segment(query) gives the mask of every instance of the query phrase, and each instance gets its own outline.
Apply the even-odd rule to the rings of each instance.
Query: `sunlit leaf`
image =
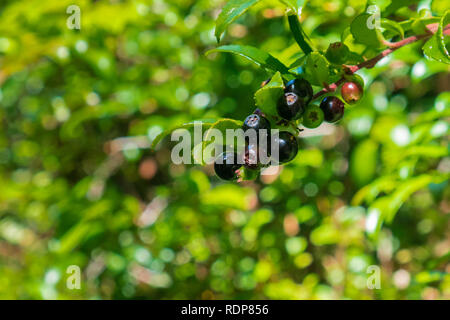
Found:
[[[401,25],[398,23],[392,20],[386,19],[380,19],[381,27],[382,27],[398,35],[403,39],[404,37],[404,31]]]
[[[305,59],[303,63],[302,68],[305,72],[301,75],[313,85],[319,86],[323,86],[325,83],[329,83],[329,79],[330,73],[329,67],[330,65],[326,58],[321,54],[317,52],[311,52]]]
[[[277,59],[268,53],[259,49],[250,46],[236,45],[225,45],[209,51],[205,54],[208,55],[214,52],[227,52],[236,54],[244,57],[262,67],[283,73],[287,73],[288,71],[287,67]]]
[[[175,130],[180,129],[192,129],[197,125],[202,127],[202,129],[208,128],[215,122],[212,120],[197,120],[199,121],[195,121],[178,125],[166,130],[165,130],[156,136],[151,143],[151,149],[154,149],[162,139],[171,133]]]
[[[303,7],[306,5],[307,1],[308,0],[281,0],[279,1],[286,5],[289,9],[293,10],[297,15],[300,15]]]
[[[364,13],[356,17],[352,22],[350,28],[352,34],[356,41],[363,44],[376,48],[378,48],[382,46],[384,40],[380,30],[376,27],[375,22],[372,22],[373,18],[371,14]]]
[[[447,25],[450,21],[450,11],[447,11],[440,21],[438,29],[434,35],[424,44],[423,49],[424,53],[427,58],[435,60],[443,63],[450,64],[450,55],[446,45],[444,37],[443,30]]]
[[[227,27],[229,25],[248,10],[260,0],[229,0],[223,8],[216,21],[215,35],[218,42],[220,41],[220,37]]]
[[[271,79],[271,81],[262,88],[255,92],[255,102],[258,108],[263,112],[272,115],[277,115],[276,105],[279,98],[283,93],[284,83],[283,85],[283,80],[280,73],[278,71]]]

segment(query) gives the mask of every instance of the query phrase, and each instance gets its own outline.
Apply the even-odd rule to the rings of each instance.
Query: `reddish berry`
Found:
[[[347,82],[342,85],[341,90],[341,94],[345,102],[349,104],[353,104],[357,102],[361,99],[363,94],[363,90],[361,86],[358,83],[354,82]]]

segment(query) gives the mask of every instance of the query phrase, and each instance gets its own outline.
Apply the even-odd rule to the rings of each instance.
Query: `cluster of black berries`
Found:
[[[279,98],[277,105],[277,110],[280,117],[289,121],[298,119],[303,117],[303,125],[307,128],[317,128],[324,120],[331,123],[337,122],[343,117],[344,111],[344,102],[337,97],[333,96],[328,96],[323,99],[319,106],[309,104],[313,97],[313,91],[309,81],[302,79],[290,80],[286,85],[284,95]],[[350,81],[343,84],[341,88],[341,94],[345,102],[349,104],[357,103],[362,96],[363,90],[361,85],[355,81]]]
[[[344,102],[337,97],[331,96],[324,97],[318,108],[316,105],[309,105],[313,96],[313,91],[309,82],[303,79],[296,79],[288,82],[284,91],[284,95],[279,98],[277,106],[278,115],[284,119],[289,120],[296,120],[303,117],[303,125],[307,128],[317,128],[324,120],[331,123],[339,121],[344,115]],[[341,88],[341,93],[342,97],[346,103],[351,104],[355,103],[361,99],[363,91],[362,87],[357,81],[350,81],[343,84]]]
[[[288,131],[281,131],[275,136],[271,137],[270,132],[271,127],[270,123],[260,112],[249,115],[244,121],[243,128],[244,133],[249,130],[254,130],[257,138],[256,142],[246,141],[244,152],[241,156],[243,161],[239,161],[239,155],[235,152],[223,152],[216,160],[214,165],[215,173],[221,178],[227,180],[237,180],[242,166],[249,171],[257,174],[261,168],[269,165],[270,160],[278,164],[289,162],[297,155],[298,149],[298,145],[296,137]],[[278,150],[278,157],[262,162],[259,155],[264,154],[270,157],[270,152],[272,149],[272,143],[275,143]]]
[[[319,106],[309,104],[313,97],[313,90],[311,85],[306,79],[295,79],[286,83],[284,93],[277,102],[277,112],[279,116],[285,120],[290,121],[297,120],[303,117],[303,125],[308,128],[317,128],[324,120],[331,123],[336,122],[342,118],[344,113],[344,102],[334,96],[328,96],[323,99]],[[217,175],[221,178],[227,180],[234,180],[238,179],[242,165],[247,169],[256,171],[265,166],[259,162],[258,155],[262,144],[258,143],[246,143],[243,161],[238,162],[238,155],[234,152],[226,152],[221,154],[216,160],[214,168]],[[270,135],[266,135],[268,142],[262,145],[270,146],[270,142],[276,143],[279,151],[279,156],[275,163],[281,164],[288,162],[295,158],[298,152],[298,145],[296,137],[288,131],[281,131],[278,136],[271,140]],[[268,134],[270,130],[270,122],[260,113],[254,113],[246,118],[243,125],[243,131],[255,130],[260,140],[259,131],[264,128]],[[355,82],[345,82],[341,89],[341,94],[343,98],[347,103],[352,104],[358,101],[362,95],[362,86]],[[270,81],[264,81],[262,85],[263,86]],[[267,155],[270,147],[265,150]]]
[[[344,103],[336,97],[325,97],[321,102],[319,107],[309,104],[313,96],[313,91],[309,82],[303,79],[298,79],[287,82],[284,95],[278,100],[277,109],[278,113],[283,119],[290,120],[296,120],[303,117],[303,125],[308,128],[317,128],[324,120],[328,122],[335,122],[342,118],[344,111]]]

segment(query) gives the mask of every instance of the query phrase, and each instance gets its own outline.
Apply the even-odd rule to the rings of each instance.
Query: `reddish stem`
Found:
[[[417,41],[431,37],[437,30],[439,24],[435,23],[427,26],[429,32],[424,34],[411,36],[400,41],[392,43],[389,43],[389,47],[376,56],[357,65],[344,65],[345,73],[349,75],[353,74],[359,70],[365,68],[371,68],[375,66],[380,60],[393,52],[398,49],[404,46]],[[327,86],[318,92],[313,96],[313,100],[314,100],[327,93],[335,91],[342,83],[346,81],[345,77],[341,77],[338,81]],[[443,33],[445,35],[450,35],[450,24],[444,28]]]

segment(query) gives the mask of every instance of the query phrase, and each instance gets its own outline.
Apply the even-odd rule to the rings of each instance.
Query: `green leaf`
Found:
[[[251,46],[235,45],[225,45],[209,51],[205,53],[208,55],[214,52],[227,52],[236,54],[244,57],[248,59],[258,65],[265,68],[270,69],[274,71],[279,71],[282,73],[288,73],[288,68],[276,58],[266,52]]]
[[[301,67],[303,64],[307,56],[305,54],[297,59],[290,65],[290,69],[289,72],[297,76],[300,76],[303,72],[303,68]]]
[[[389,208],[388,213],[390,213],[386,215],[386,220],[389,224],[393,219],[396,213],[400,208],[405,201],[414,193],[425,187],[433,181],[433,177],[429,175],[422,175],[407,180],[401,184],[396,188],[394,193],[389,196]]]
[[[351,29],[350,27],[346,27],[342,33],[341,34],[341,42],[346,42],[344,41],[348,38],[347,37],[351,35]]]
[[[292,10],[298,15],[301,13],[301,9],[306,5],[307,0],[280,0],[281,3],[285,4],[288,8]]]
[[[296,13],[292,14],[292,13],[288,15],[288,20],[290,28],[291,31],[294,37],[294,38],[304,53],[307,54],[311,53],[313,51],[311,42],[309,38],[301,27],[298,15]]]
[[[229,129],[237,129],[242,128],[243,122],[238,120],[232,119],[224,118],[219,120],[212,124],[206,133],[205,138],[205,144],[203,145],[206,145],[208,141],[211,137],[212,133],[211,129],[216,129],[222,132],[224,140],[225,138],[226,130]]]
[[[255,92],[255,102],[259,109],[263,112],[267,114],[273,115],[277,115],[276,105],[279,98],[283,93],[284,86],[283,81],[281,75],[278,71],[271,79],[271,81],[262,88]]]
[[[449,5],[448,0],[433,0],[431,3],[431,8],[432,12],[438,15],[442,15],[444,14],[447,9],[448,11]]]
[[[383,10],[382,8],[381,11],[383,15],[384,16],[388,16],[390,15],[399,9],[403,7],[406,7],[411,5],[416,4],[420,1],[416,0],[394,0]]]
[[[207,163],[210,159],[211,154],[205,154],[205,149],[208,145],[212,143],[220,145],[224,145],[227,143],[226,138],[226,129],[238,129],[242,128],[243,122],[238,120],[233,119],[223,118],[213,123],[205,133],[203,141],[194,147],[192,154],[193,154],[194,159],[203,165]],[[213,140],[213,129],[218,129],[222,134],[222,141],[216,141],[214,136]]]
[[[310,82],[312,85],[321,86],[329,82],[330,69],[330,65],[327,59],[323,55],[318,52],[311,52],[304,60],[302,66],[289,70],[293,73],[296,74],[300,73],[300,75]]]
[[[378,151],[378,145],[374,140],[368,139],[359,143],[355,148],[352,153],[350,164],[350,172],[353,179],[359,186],[364,185],[371,181],[374,177],[376,172],[377,165]]]
[[[446,146],[430,145],[421,145],[417,146],[413,146],[409,147],[403,152],[402,157],[417,156],[436,158],[447,156],[449,152],[448,148]]]
[[[429,59],[438,61],[443,63],[450,64],[450,55],[446,47],[445,42],[443,31],[444,27],[449,23],[450,19],[450,11],[447,11],[440,21],[438,29],[434,35],[427,41],[423,47],[424,55]]]
[[[195,127],[193,126],[197,123],[202,126],[202,129],[210,127],[214,122],[216,120],[197,120],[199,121],[195,121],[174,126],[168,129],[163,131],[155,137],[151,143],[150,149],[155,149],[155,148],[160,141],[166,136],[172,132],[177,129],[191,129]]]
[[[445,278],[446,274],[446,273],[438,271],[423,271],[419,273],[415,276],[415,278],[416,282],[420,284],[426,284],[439,281]]]
[[[200,199],[202,205],[218,206],[222,206],[226,208],[233,208],[245,211],[250,209],[251,205],[251,201],[255,196],[254,190],[250,188],[245,188],[240,186],[236,184],[222,184],[208,191],[201,194]]]
[[[372,21],[374,17],[370,14],[364,13],[355,18],[352,22],[350,27],[351,33],[356,41],[363,44],[376,48],[381,47],[384,40],[380,30],[373,25]]]
[[[376,5],[382,13],[392,2],[397,2],[395,1],[401,2],[405,0],[367,0],[366,8],[370,7],[371,6]],[[416,1],[418,0],[414,0]]]
[[[395,188],[395,192],[390,195],[379,198],[368,208],[369,216],[367,219],[368,223],[366,225],[367,232],[371,235],[376,235],[384,222],[391,223],[400,208],[410,197],[414,193],[426,187],[431,183],[438,183],[446,180],[449,177],[433,176],[424,174],[419,176],[409,179],[400,184]]]
[[[440,21],[441,17],[417,17],[419,18],[414,18],[404,21],[399,22],[403,30],[407,31],[412,29],[414,24],[418,21],[421,21],[426,27],[426,25],[434,23],[438,23]]]
[[[328,223],[329,224],[323,224],[316,228],[311,232],[310,239],[313,244],[317,246],[334,244],[338,242],[340,238],[340,234],[338,229],[333,225]]]
[[[392,191],[397,185],[396,178],[393,176],[382,176],[369,184],[360,189],[354,196],[351,202],[352,206],[357,206],[361,205],[364,201],[368,204],[372,203],[375,199],[381,192],[388,193]]]
[[[239,17],[245,13],[249,8],[256,4],[260,0],[229,0],[223,8],[216,21],[215,34],[218,43],[220,41],[220,37],[226,29],[228,25],[229,25]]]
[[[401,25],[398,23],[394,21],[387,19],[382,18],[380,22],[382,27],[387,30],[399,35],[403,40],[404,36],[404,31]]]

